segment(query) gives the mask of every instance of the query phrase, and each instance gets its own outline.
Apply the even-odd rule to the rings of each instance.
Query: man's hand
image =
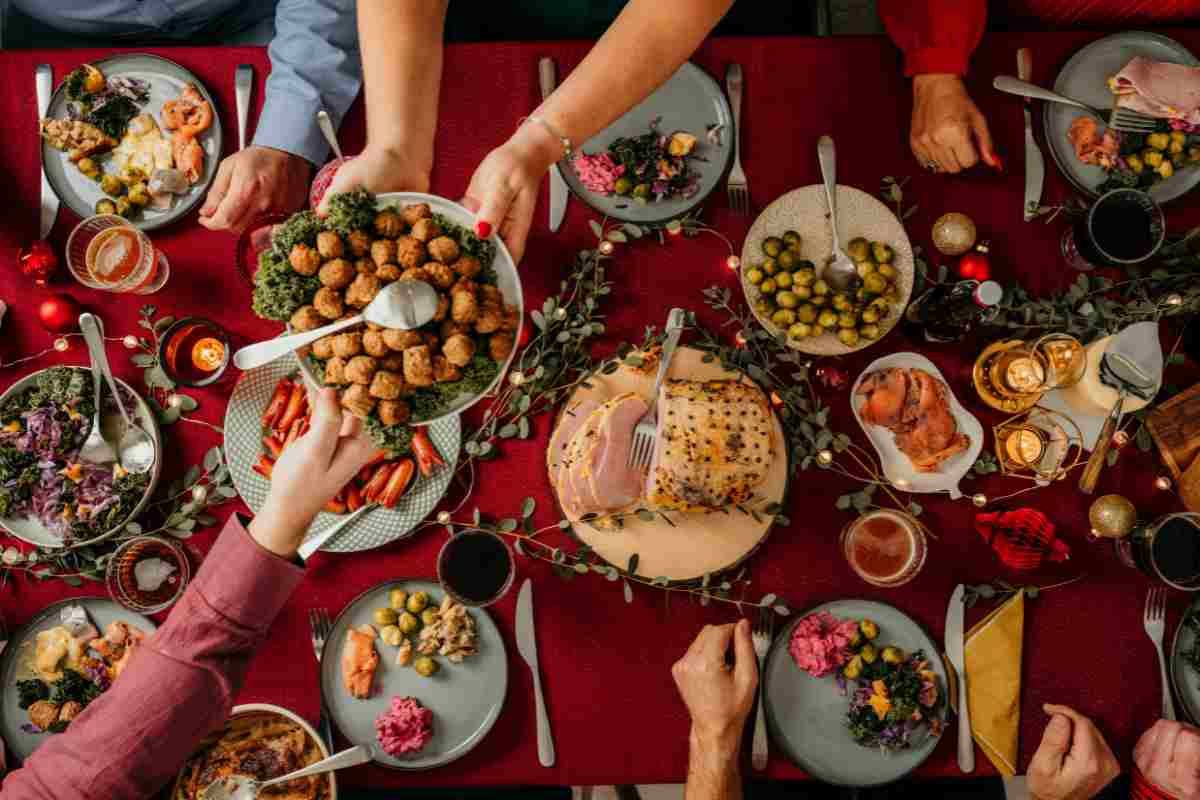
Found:
[[[1029,791],[1036,800],[1089,800],[1120,775],[1120,767],[1103,737],[1090,720],[1069,707],[1056,705],[1045,705],[1043,710],[1051,716],[1038,749],[1029,766],[1027,778]]]
[[[973,166],[979,161],[981,153],[985,163],[999,169],[1001,164],[994,152],[992,140],[986,120],[968,94],[959,76],[948,74],[917,75],[913,81],[914,100],[910,136],[910,145],[914,155],[923,168],[955,173]]]
[[[200,211],[200,224],[212,230],[227,230],[239,232],[258,216],[268,212],[290,213],[301,209],[307,201],[308,185],[312,176],[312,165],[303,158],[284,151],[262,146],[250,146],[230,156],[221,162],[206,200]]]
[[[1145,778],[1164,791],[1181,800],[1195,800],[1200,797],[1200,730],[1188,724],[1164,720],[1160,720],[1142,736],[1134,750],[1134,761]]]
[[[388,148],[374,148],[369,145],[362,153],[348,160],[338,168],[318,207],[318,213],[322,215],[328,213],[328,202],[334,194],[361,187],[375,193],[399,191],[428,192],[430,184],[430,171],[428,167],[420,167],[411,163],[404,154]]]

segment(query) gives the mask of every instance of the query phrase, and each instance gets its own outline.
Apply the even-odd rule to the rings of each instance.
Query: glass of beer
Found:
[[[912,580],[924,566],[927,554],[927,545],[924,533],[916,519],[907,513],[889,509],[879,509],[865,513],[847,525],[842,534],[843,553],[852,569],[865,581],[873,585],[887,588],[900,586]]]
[[[77,281],[90,288],[119,293],[151,294],[162,288],[169,276],[169,263],[162,251],[155,248],[147,235],[118,215],[97,215],[82,221],[69,235],[66,250],[68,268]]]

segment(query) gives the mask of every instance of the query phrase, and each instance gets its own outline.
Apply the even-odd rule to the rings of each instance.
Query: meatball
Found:
[[[394,263],[397,255],[397,245],[395,241],[388,239],[380,239],[375,241],[371,245],[370,253],[372,261],[378,266],[389,263]]]
[[[411,235],[422,242],[427,243],[439,236],[442,232],[439,226],[431,218],[427,218],[416,221],[412,226]]]
[[[343,289],[351,283],[355,276],[356,270],[347,260],[340,258],[334,258],[321,266],[319,272],[319,279],[324,286],[337,290]]]
[[[491,336],[489,343],[489,351],[492,358],[496,361],[502,363],[510,354],[515,344],[515,339],[512,334],[504,333],[498,333]]]
[[[465,278],[461,278],[450,288],[450,294],[453,295],[460,292],[466,292],[476,296],[480,290],[480,285],[471,279]]]
[[[375,275],[363,275],[359,274],[347,289],[345,298],[346,304],[359,309],[365,308],[378,293],[382,287],[381,281]]]
[[[404,423],[409,419],[411,412],[408,404],[403,401],[397,400],[382,400],[378,405],[378,414],[381,422],[385,425],[395,425]]]
[[[335,356],[324,362],[324,384],[327,386],[337,386],[344,385],[349,382],[346,373],[346,359]]]
[[[357,274],[375,275],[377,269],[375,263],[368,258],[357,259],[354,266]]]
[[[313,344],[311,348],[312,353],[317,359],[325,360],[334,357],[333,343],[336,336],[330,335],[317,340]]]
[[[402,352],[394,351],[388,355],[379,360],[380,368],[392,372],[403,373],[404,366]]]
[[[376,359],[363,355],[359,355],[350,359],[346,366],[346,377],[350,382],[365,386],[370,385],[378,368]]]
[[[459,333],[448,337],[443,344],[443,352],[449,362],[454,365],[459,367],[467,365],[475,354],[475,343],[473,339],[466,335]]]
[[[404,350],[404,376],[406,383],[419,387],[424,387],[432,385],[434,381],[432,357],[428,346],[422,345],[415,347],[411,347]]]
[[[405,236],[396,241],[396,261],[402,268],[410,268],[419,266],[429,259],[425,244],[411,236]]]
[[[366,354],[373,357],[380,358],[389,354],[390,350],[385,341],[383,333],[379,331],[367,331],[362,338],[362,347]]]
[[[425,332],[421,335],[423,336],[425,345],[429,348],[431,352],[436,352],[440,350],[441,340],[437,333],[431,332]]]
[[[400,276],[401,279],[408,280],[416,280],[431,284],[432,280],[427,270],[423,267],[413,267],[404,270]]]
[[[439,294],[438,306],[433,317],[434,321],[442,321],[446,319],[448,315],[450,307],[450,299],[444,294]]]
[[[44,730],[48,728],[58,719],[60,710],[59,706],[46,700],[38,700],[31,704],[28,708],[27,712],[31,723],[41,729]]]
[[[314,330],[326,324],[325,318],[312,305],[304,305],[295,311],[290,319],[290,324],[295,330],[300,332]]]
[[[423,344],[423,338],[419,332],[410,330],[406,330],[388,329],[383,332],[383,338],[388,347],[393,350],[400,351]]]
[[[397,212],[390,210],[386,210],[378,213],[375,218],[374,225],[375,230],[378,235],[394,239],[402,234],[405,224],[403,219]]]
[[[370,396],[367,386],[363,385],[353,385],[341,394],[341,406],[356,416],[365,417],[371,413],[376,403],[376,399]]]
[[[400,397],[404,389],[404,380],[403,375],[383,370],[379,370],[375,373],[369,389],[371,395],[377,398],[385,400],[394,400]]]
[[[385,283],[393,282],[401,277],[401,270],[396,264],[384,264],[376,269],[375,276]]]
[[[416,224],[419,220],[430,218],[432,214],[429,204],[424,203],[406,205],[401,211],[401,215],[404,222],[411,226]]]
[[[451,317],[455,322],[464,323],[471,323],[475,321],[479,312],[478,304],[473,293],[463,291],[452,294]]]
[[[448,265],[431,262],[425,265],[425,269],[429,274],[434,286],[439,289],[446,290],[450,288],[455,282],[457,278],[456,274]]]
[[[442,355],[434,356],[433,363],[433,367],[434,377],[437,382],[452,382],[460,380],[462,376],[460,369],[449,361],[446,357]]]
[[[499,305],[503,305],[504,301],[503,295],[497,286],[490,284],[480,284],[478,293],[481,301],[485,303],[489,303]]]
[[[449,264],[454,262],[459,258],[460,250],[458,243],[453,239],[447,236],[439,236],[428,243],[428,250],[431,257],[444,264]]]
[[[500,329],[503,320],[503,316],[499,306],[491,303],[486,303],[480,309],[475,321],[475,330],[479,333],[485,334],[494,332]]]
[[[344,359],[350,359],[363,353],[363,334],[359,332],[348,332],[334,336],[333,349],[335,355]]]
[[[440,338],[445,341],[458,334],[466,334],[470,332],[471,328],[469,324],[457,323],[449,319],[445,319],[440,327]]]
[[[460,275],[467,278],[474,278],[482,271],[482,263],[475,256],[463,255],[451,264],[451,268]]]
[[[64,703],[59,711],[58,720],[64,722],[68,722],[74,719],[83,710],[83,706],[80,702],[74,701],[68,701]]]
[[[371,242],[371,238],[367,231],[359,229],[351,231],[347,238],[347,242],[351,254],[357,257],[364,257],[369,251]]]
[[[321,265],[321,258],[318,252],[312,248],[301,243],[297,243],[292,248],[289,254],[289,263],[296,272],[302,275],[311,276],[317,273]]]
[[[343,242],[340,236],[336,232],[330,231],[323,231],[317,235],[317,249],[321,257],[327,260],[341,258],[344,251]]]
[[[315,308],[325,319],[332,320],[338,319],[344,312],[344,304],[342,294],[338,291],[329,287],[322,287],[315,295],[313,303]]]
[[[520,328],[521,320],[521,314],[515,306],[505,306],[503,318],[501,326],[501,331],[514,332]]]

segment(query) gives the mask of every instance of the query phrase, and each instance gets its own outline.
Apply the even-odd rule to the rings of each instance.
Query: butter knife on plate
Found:
[[[43,151],[41,142],[39,140],[39,159],[41,163],[41,184],[39,238],[46,239],[52,230],[59,208],[60,201],[50,184],[41,155]],[[39,64],[35,70],[35,81],[39,119],[39,124],[47,115],[52,92],[52,70],[49,64]]]
[[[518,651],[531,669],[533,680],[536,709],[538,749],[539,762],[545,767],[552,767],[555,762],[555,750],[540,680],[540,673],[533,617],[531,580],[527,578],[522,585],[518,597],[516,611],[516,638]]]
[[[565,215],[568,193],[568,188],[557,164],[553,164],[549,170],[549,228],[553,233],[558,231]],[[556,70],[554,62],[551,58],[544,57],[539,60],[538,68],[540,89],[543,101],[551,95],[556,87]]]
[[[962,772],[969,773],[975,769],[974,746],[971,730],[964,651],[965,586],[959,583],[949,601],[945,626],[945,652],[957,675],[958,697],[958,741],[957,752],[958,764]]]
[[[1023,217],[1026,222],[1033,220],[1040,205],[1045,173],[1044,158],[1034,138],[1031,109],[1033,103],[1027,96],[1024,100],[1025,182]],[[1030,48],[1022,48],[1017,51],[1018,76],[1022,81],[1032,82],[1032,56]]]

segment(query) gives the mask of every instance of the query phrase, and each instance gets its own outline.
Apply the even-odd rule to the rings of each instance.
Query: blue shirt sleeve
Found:
[[[256,128],[253,144],[288,151],[319,166],[328,157],[329,148],[317,126],[315,116],[322,107],[328,112],[335,126],[340,126],[343,117],[360,89],[362,76],[356,24],[355,0],[280,0],[276,8],[275,35],[268,49],[272,68],[266,83],[264,107]]]

